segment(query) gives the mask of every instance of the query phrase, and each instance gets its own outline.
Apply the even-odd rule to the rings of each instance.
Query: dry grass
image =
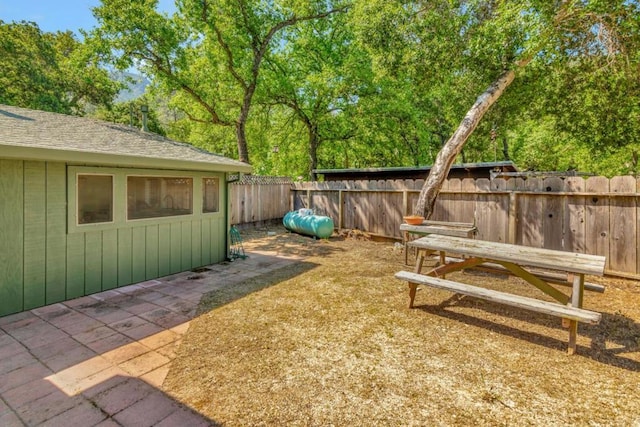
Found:
[[[640,425],[640,283],[606,279],[607,291],[603,294],[588,293],[585,297],[586,307],[604,313],[601,325],[580,325],[577,356],[566,355],[567,330],[561,328],[558,318],[522,311],[427,288],[418,292],[416,310],[407,309],[407,285],[393,278],[394,272],[405,268],[402,254],[389,243],[333,238],[328,241],[318,241],[295,235],[283,234],[249,241],[244,246],[308,255],[296,268],[285,268],[265,277],[248,280],[239,287],[210,295],[202,301],[202,315],[193,321],[165,383],[168,392],[218,423],[230,426],[265,425],[352,425]],[[465,279],[526,295],[536,294],[517,280],[465,274]]]

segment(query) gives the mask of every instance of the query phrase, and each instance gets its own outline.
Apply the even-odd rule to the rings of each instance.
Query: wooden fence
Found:
[[[248,175],[242,177],[242,179],[229,185],[230,210],[231,224],[237,225],[246,224],[258,224],[280,219],[292,208],[290,199],[292,182],[289,178],[277,177],[268,177]]]
[[[477,238],[481,239],[607,256],[607,273],[627,277],[640,278],[640,184],[640,179],[628,176],[609,178],[601,177],[538,178],[484,179],[453,179],[446,182],[437,200],[433,220],[475,223],[478,229]],[[317,183],[300,183],[292,185],[292,209],[307,207],[333,218],[337,228],[358,229],[384,237],[401,238],[399,228],[403,215],[411,213],[424,180],[405,180],[401,181],[356,181]]]

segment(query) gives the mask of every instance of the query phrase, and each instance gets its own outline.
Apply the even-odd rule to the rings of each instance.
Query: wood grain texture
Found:
[[[549,302],[488,289],[424,275],[406,271],[400,271],[394,275],[398,279],[449,291],[459,294],[470,296],[498,303],[555,316],[591,324],[595,324],[599,323],[602,317],[600,313],[552,302]]]
[[[638,225],[636,201],[637,197],[630,196],[612,197],[610,207],[610,232],[609,263],[611,270],[624,271],[630,271],[635,269],[637,261],[637,252],[634,250],[629,250],[636,247],[635,236]],[[636,178],[629,176],[615,177],[610,180],[610,191],[616,193],[633,193],[636,186]]]
[[[472,257],[487,258],[491,260],[510,262],[523,266],[538,267],[544,269],[559,270],[584,274],[589,274],[602,276],[604,272],[605,258],[601,256],[574,253],[487,241],[431,234],[413,241],[408,244],[413,247],[431,250],[444,251],[448,253],[461,253]]]

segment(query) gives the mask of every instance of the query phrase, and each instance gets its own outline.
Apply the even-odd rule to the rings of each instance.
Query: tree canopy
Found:
[[[63,113],[84,114],[88,105],[109,105],[120,88],[119,84],[110,77],[108,71],[91,61],[87,52],[72,32],[43,33],[35,23],[28,22],[8,23],[0,22],[0,89],[0,103],[30,108]]]
[[[272,0],[177,0],[175,14],[159,12],[157,0],[104,0],[93,10],[99,25],[80,42],[71,33],[43,34],[33,23],[1,24],[0,51],[0,102],[58,111],[81,113],[86,103],[105,104],[115,89],[95,64],[144,73],[152,83],[146,99],[168,136],[254,164],[255,173],[310,177],[317,168],[404,166],[433,164],[474,105],[480,95],[504,77],[509,77],[457,148],[450,152],[450,162],[478,162],[511,159],[523,170],[576,170],[610,175],[640,172],[640,6],[636,0],[524,0],[515,2],[500,0]],[[129,123],[128,106],[119,106],[109,112],[100,109],[102,116]]]

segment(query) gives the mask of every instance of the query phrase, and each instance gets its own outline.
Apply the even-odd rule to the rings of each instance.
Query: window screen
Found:
[[[113,176],[107,175],[99,175],[79,174],[77,177],[77,205],[78,213],[77,218],[78,224],[87,224],[113,222]]]
[[[193,198],[193,179],[185,177],[127,176],[127,207],[128,219],[137,219],[163,217],[192,214]]]
[[[219,211],[219,178],[203,178],[203,213],[211,213]]]

